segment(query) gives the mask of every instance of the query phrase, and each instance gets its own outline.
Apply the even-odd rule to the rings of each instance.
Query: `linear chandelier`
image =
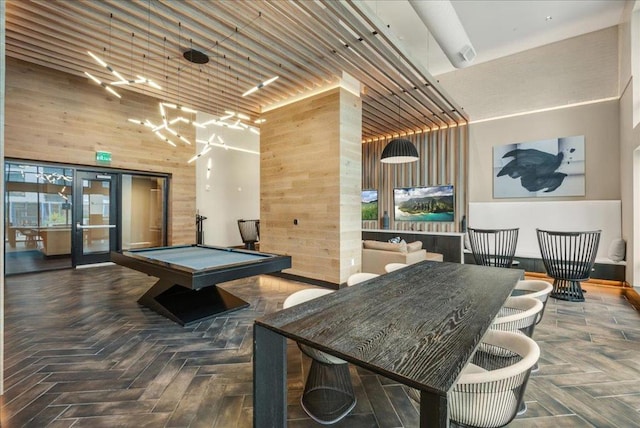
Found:
[[[86,75],[92,80],[104,88],[109,92],[118,98],[122,98],[120,94],[115,91],[111,86],[142,84],[146,84],[158,90],[162,89],[158,84],[147,78],[137,74],[135,79],[127,79],[120,73],[101,58],[90,51],[87,51],[88,55],[96,62],[112,74],[117,80],[110,82],[104,82],[86,71],[83,73]],[[109,29],[109,49],[111,49],[111,29],[113,17],[113,13],[110,14]],[[134,35],[132,32],[132,53],[133,51],[133,39]]]
[[[255,86],[246,91],[242,94],[242,98],[248,96],[272,83],[280,77],[276,75],[276,76],[270,78],[259,83]],[[247,61],[249,65],[249,70],[250,68],[250,57],[247,57]],[[261,10],[258,14],[258,19],[262,17]],[[262,31],[259,32],[262,34]],[[237,30],[236,28],[236,32],[237,34]],[[237,43],[237,39],[236,37],[236,41]]]
[[[262,82],[243,93],[242,96],[245,97],[259,90],[273,82],[279,78],[279,76],[275,76],[263,82]]]
[[[206,154],[214,147],[218,147],[223,148],[226,150],[231,150],[243,152],[253,154],[259,155],[260,153],[254,150],[246,149],[227,145],[220,136],[215,135],[217,134],[212,134],[208,140],[196,140],[197,143],[200,143],[205,145],[201,152],[195,155],[189,159],[187,163],[191,163],[200,158]],[[214,139],[219,140],[215,143]]]
[[[198,114],[197,110],[181,104],[179,98],[177,103],[169,101],[168,96],[158,104],[159,118],[128,118],[129,122],[146,128],[162,141],[174,147],[180,142],[191,145],[191,141],[184,135],[180,133],[181,125],[189,125],[199,129],[205,129],[212,125],[240,131],[249,131],[255,134],[260,135],[258,127],[264,120],[256,119],[253,126],[250,116],[240,112],[237,104],[232,108],[224,110],[224,114],[202,123],[198,122],[194,115]],[[113,13],[109,15],[109,44],[102,49],[109,53],[108,57],[94,53],[95,51],[86,51],[92,60],[107,71],[112,78],[104,78],[92,72],[84,71],[85,75],[117,98],[123,98],[116,88],[132,85],[146,85],[158,91],[164,88],[145,76],[144,65],[140,73],[134,73],[132,69],[128,74],[133,77],[119,71],[111,63],[111,50]],[[196,50],[192,46],[180,55],[189,62],[200,65],[207,64],[210,60],[206,53]],[[279,76],[275,76],[262,81],[245,92],[241,96],[246,97],[278,80]],[[218,58],[226,57],[217,54],[218,45],[229,39],[233,40],[235,33],[235,54],[239,55],[238,27],[233,33],[216,43],[216,54]],[[169,79],[167,72],[167,61],[175,57],[166,55],[167,37],[164,37],[164,44],[162,57],[165,62],[165,76]],[[131,64],[134,64],[134,33],[130,33],[131,37]],[[235,74],[237,91],[236,100],[241,99],[240,94],[239,76]],[[219,144],[225,148],[224,142],[216,143],[212,141],[205,146],[206,151],[210,150],[212,144]],[[182,25],[178,22],[180,39],[177,46],[182,46]],[[225,92],[229,90],[228,72],[224,77]],[[178,74],[178,95],[180,92],[180,74]],[[207,153],[203,149],[195,158]],[[220,58],[216,62],[217,67],[221,67]],[[168,91],[168,79],[163,86]],[[247,26],[255,23],[254,18]],[[178,73],[183,66],[179,64]],[[143,57],[149,58],[149,52]],[[147,38],[152,33],[148,31]]]

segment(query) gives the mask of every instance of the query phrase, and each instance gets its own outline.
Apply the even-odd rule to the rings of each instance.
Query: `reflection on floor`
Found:
[[[2,428],[55,426],[60,427],[252,427],[252,323],[255,318],[280,309],[286,296],[309,285],[264,275],[227,283],[223,286],[252,304],[249,308],[184,328],[138,305],[135,300],[155,282],[155,278],[118,266],[15,276],[6,279],[5,350],[5,386],[0,421]],[[537,326],[534,336],[542,348],[540,371],[532,375],[526,394],[528,411],[508,426],[513,427],[640,427],[640,316],[617,290],[589,287],[584,304],[550,300],[541,324]],[[352,413],[335,427],[418,427],[418,413],[400,384],[350,366],[358,402]],[[309,362],[292,342],[288,346],[288,427],[318,427],[302,411],[299,400]]]
[[[72,266],[71,255],[66,255],[46,256],[38,249],[22,249],[5,250],[5,274],[10,275],[22,273],[27,273],[67,268]]]
[[[72,267],[72,261],[71,254],[67,254],[45,255],[42,250],[42,241],[34,241],[24,242],[18,241],[14,247],[7,244],[5,246],[5,274],[9,275],[38,272],[53,270],[63,269]],[[85,254],[101,253],[109,251],[109,240],[96,239],[89,243],[85,243],[83,250]]]

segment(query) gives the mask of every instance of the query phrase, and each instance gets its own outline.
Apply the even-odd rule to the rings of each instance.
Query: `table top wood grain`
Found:
[[[424,261],[360,284],[355,285],[256,320],[257,324],[289,338],[329,353],[359,366],[418,389],[443,395],[450,389],[503,304],[524,272],[520,270],[441,262]]]

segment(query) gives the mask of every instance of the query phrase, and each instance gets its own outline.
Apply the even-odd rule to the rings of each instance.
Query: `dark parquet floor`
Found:
[[[138,305],[135,300],[154,283],[155,279],[117,265],[99,268],[21,275],[6,278],[5,305],[5,393],[2,398],[0,421],[2,428],[33,427],[252,427],[252,322],[256,317],[278,310],[287,295],[309,285],[266,275],[227,283],[223,286],[252,304],[249,308],[184,328]],[[532,375],[526,394],[528,413],[509,424],[513,427],[640,427],[640,316],[619,293],[590,286],[585,303],[551,301],[534,335],[543,350],[539,371]],[[418,413],[401,385],[351,366],[358,404],[352,413],[336,427],[418,427]],[[292,342],[288,349],[289,427],[309,427],[317,425],[308,419],[298,403],[309,362]]]

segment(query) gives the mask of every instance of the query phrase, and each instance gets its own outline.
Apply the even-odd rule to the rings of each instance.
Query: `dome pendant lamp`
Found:
[[[408,163],[417,161],[419,157],[416,147],[412,142],[406,139],[393,139],[387,144],[382,153],[380,162],[385,163],[394,164],[403,163]]]

